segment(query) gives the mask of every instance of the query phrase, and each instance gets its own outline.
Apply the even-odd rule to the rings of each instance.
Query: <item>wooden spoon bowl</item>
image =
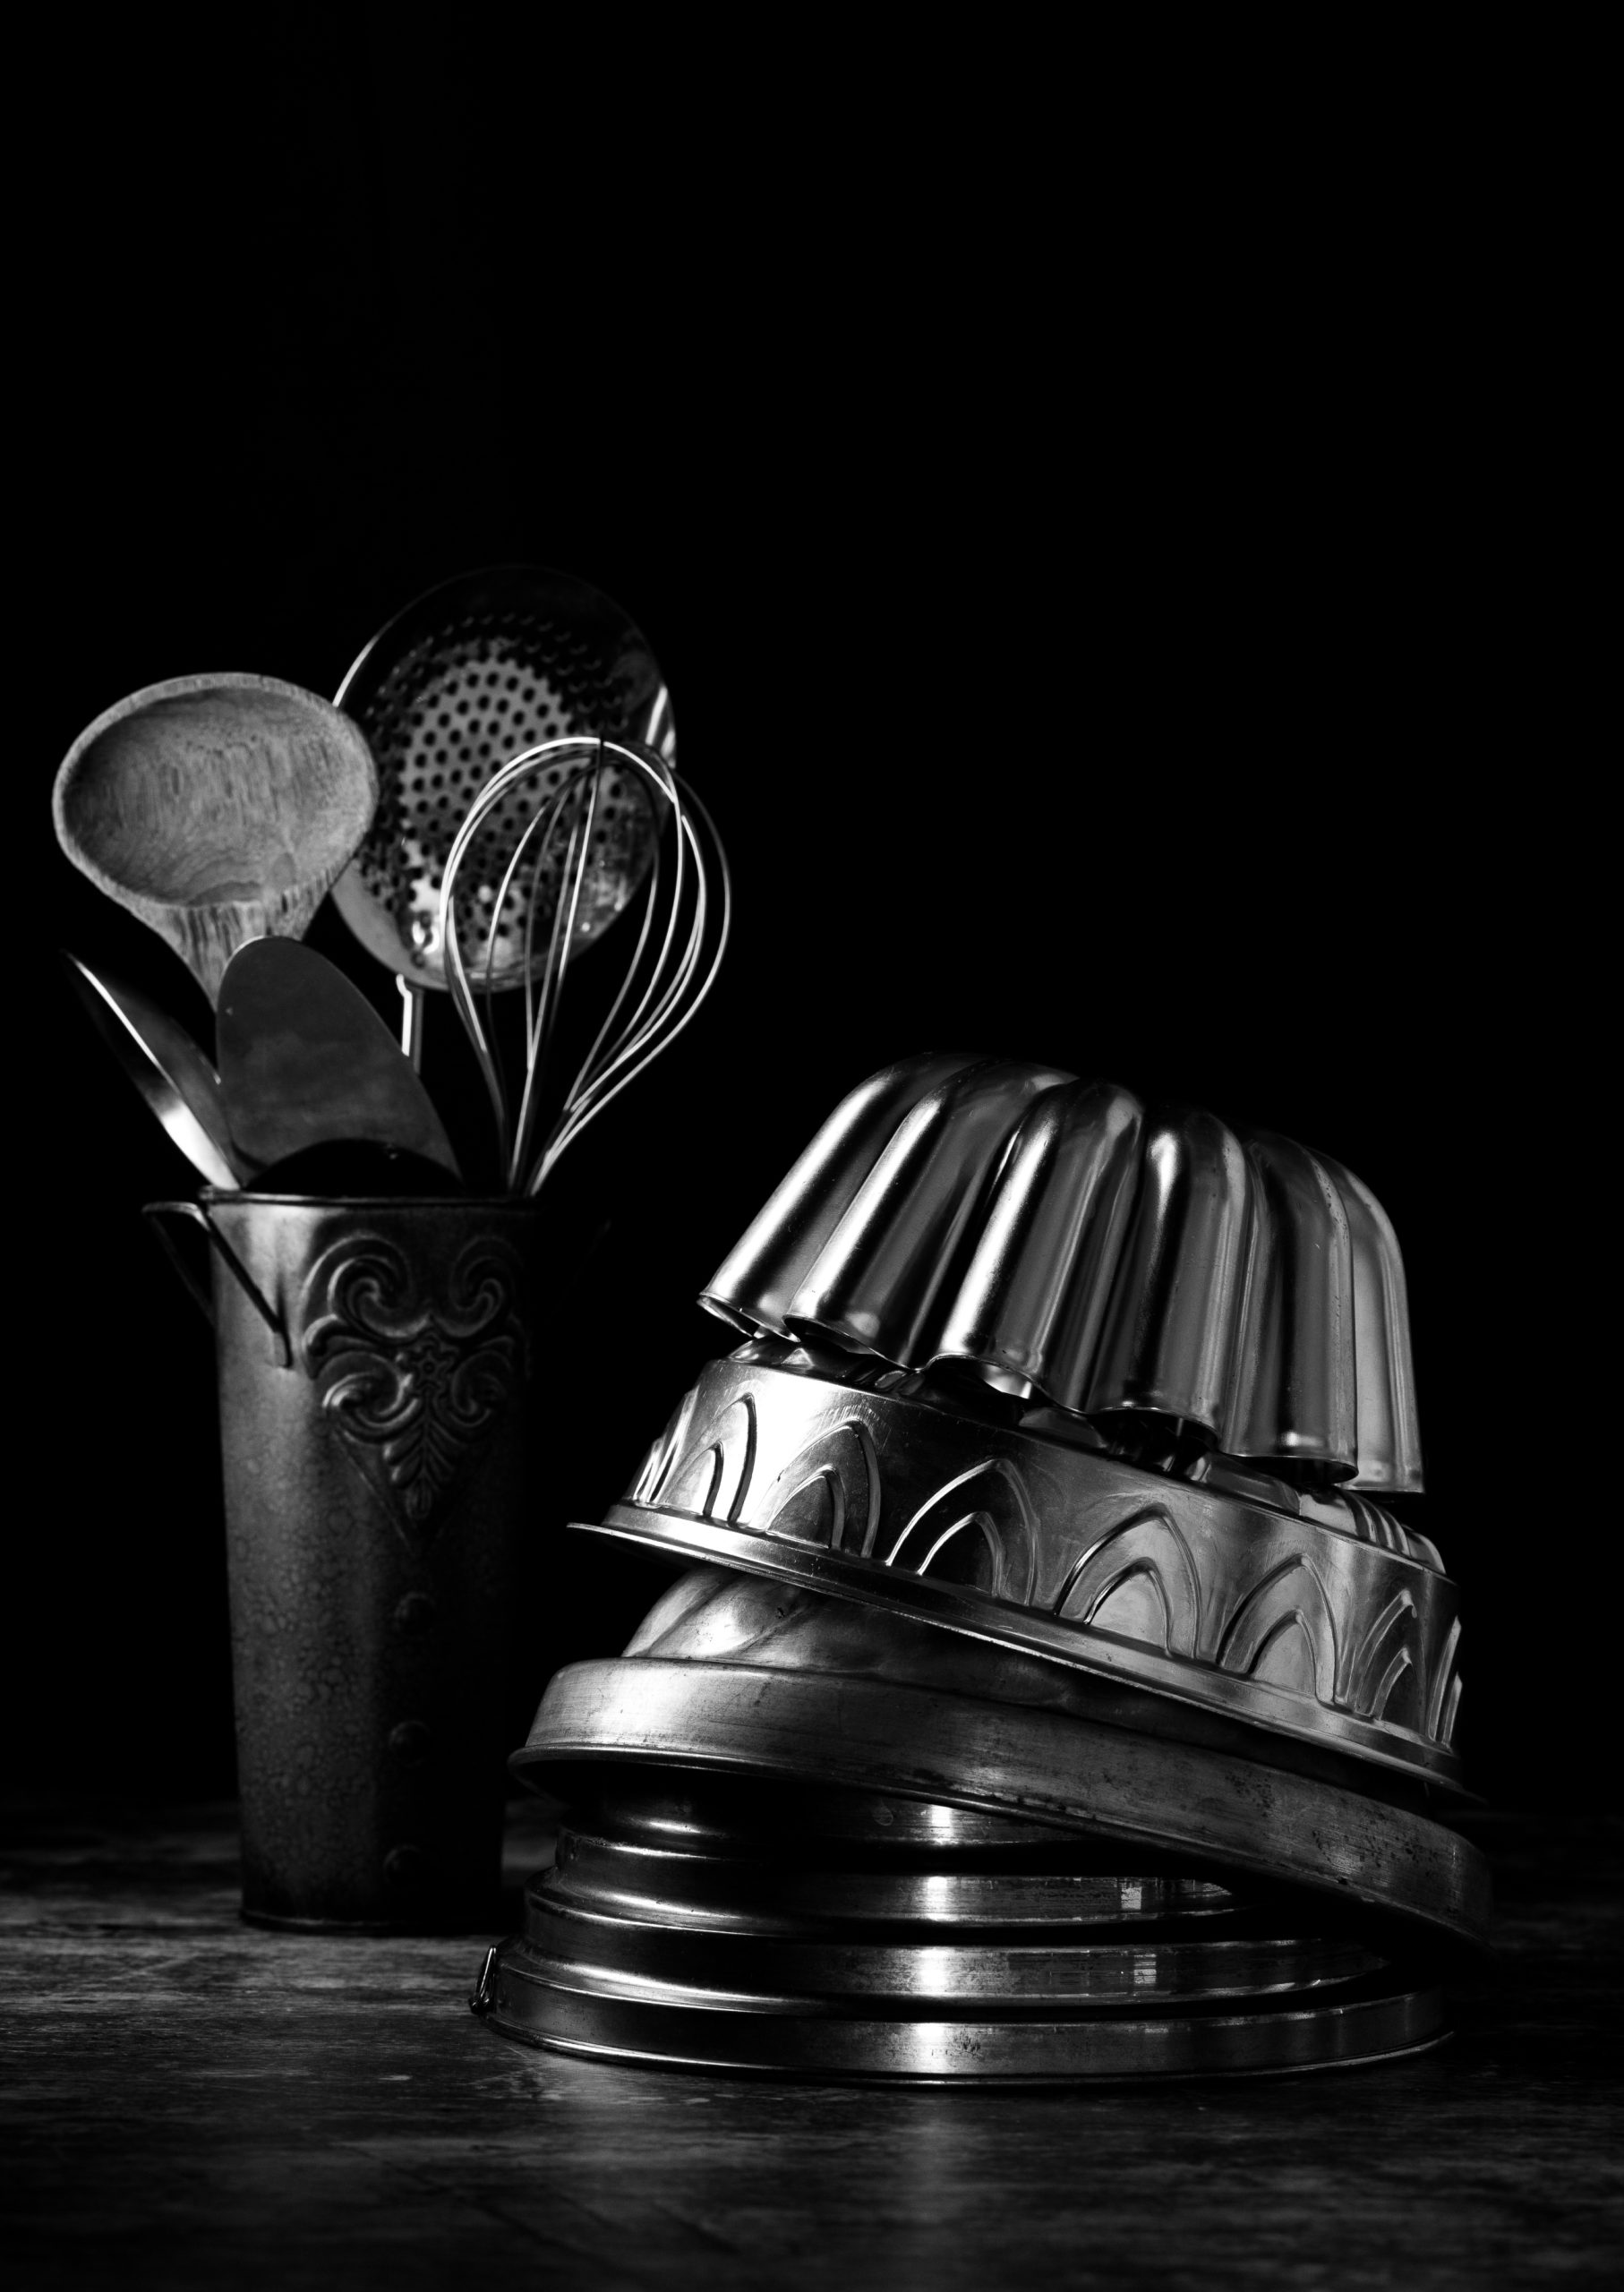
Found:
[[[75,740],[56,776],[53,808],[58,838],[68,857],[104,892],[153,928],[180,954],[214,1003],[226,965],[238,946],[260,936],[299,937],[365,834],[378,800],[378,775],[363,735],[334,705],[293,684],[244,673],[183,677],[145,688],[106,710]]]

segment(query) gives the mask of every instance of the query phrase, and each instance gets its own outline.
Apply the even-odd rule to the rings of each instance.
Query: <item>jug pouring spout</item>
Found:
[[[207,1205],[192,1201],[151,1202],[142,1210],[184,1286],[212,1328],[218,1326],[212,1298],[182,1253],[166,1221],[178,1218],[199,1226],[219,1261],[269,1332],[276,1352],[277,1366],[289,1370],[294,1363],[285,1321],[263,1295],[209,1212]]]

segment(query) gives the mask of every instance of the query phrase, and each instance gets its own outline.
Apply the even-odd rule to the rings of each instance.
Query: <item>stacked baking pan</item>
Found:
[[[525,1929],[489,1956],[474,2002],[505,2034],[591,2055],[823,2076],[1029,2082],[1300,2070],[1414,2051],[1444,2034],[1440,1971],[1483,1941],[1489,1904],[1482,1860],[1446,1819],[1459,1800],[1457,1598],[1432,1545],[1379,1501],[1420,1491],[1403,1267],[1380,1207],[1351,1174],[1300,1147],[1027,1064],[930,1057],[886,1070],[839,1108],[714,1279],[705,1302],[745,1333],[743,1347],[707,1369],[601,1527],[691,1563],[619,1659],[570,1665],[551,1681],[517,1766],[571,1805],[556,1865],[527,1890]]]

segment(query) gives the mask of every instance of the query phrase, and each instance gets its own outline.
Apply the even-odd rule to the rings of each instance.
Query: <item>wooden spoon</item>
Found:
[[[295,686],[265,677],[224,674],[178,678],[141,689],[102,714],[75,740],[56,776],[53,815],[64,852],[98,887],[167,939],[215,1002],[226,966],[239,945],[265,934],[299,937],[365,834],[378,800],[378,776],[364,737],[333,705]]]
[[[365,998],[322,956],[288,938],[253,939],[234,955],[224,974],[218,1009],[218,1051],[222,1090],[235,1154],[255,1176],[285,1159],[328,1142],[366,1143],[418,1155],[460,1177],[456,1158],[434,1107],[408,1060]]]

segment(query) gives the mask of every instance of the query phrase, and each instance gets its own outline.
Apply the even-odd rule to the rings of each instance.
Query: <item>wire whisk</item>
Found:
[[[712,989],[726,947],[731,919],[731,884],[722,843],[703,805],[657,750],[630,740],[570,735],[522,751],[493,775],[474,800],[451,846],[442,876],[440,922],[447,983],[480,1067],[494,1116],[506,1186],[514,1194],[535,1195],[572,1142],[682,1032]],[[595,835],[606,771],[639,774],[656,825],[654,854],[642,888],[643,910],[637,942],[617,994],[585,1058],[544,1128],[551,1056],[563,990],[573,961],[602,922],[589,920],[602,905],[603,836]],[[524,1072],[517,1099],[510,1094],[496,1045],[492,1000],[509,981],[497,951],[504,916],[514,911],[524,915]],[[484,825],[512,792],[543,774],[550,790],[515,844],[494,896],[474,865],[475,896],[466,901],[458,883]],[[535,946],[539,920],[547,936],[544,950]]]

